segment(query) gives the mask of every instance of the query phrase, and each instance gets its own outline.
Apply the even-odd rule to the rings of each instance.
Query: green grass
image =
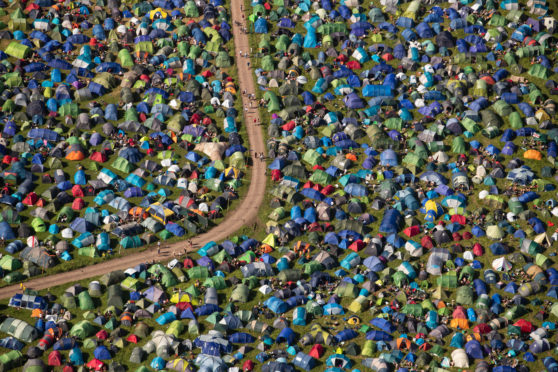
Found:
[[[254,226],[246,226],[234,235],[245,235],[260,240],[267,235],[264,230],[266,218],[272,210],[270,206],[271,196],[268,192],[258,213],[258,225]],[[317,323],[328,329],[334,334],[348,326],[344,320],[351,314],[345,316],[308,318],[308,327],[292,326],[299,336],[308,331],[310,325]],[[487,248],[493,241],[485,237],[483,238],[460,242],[466,250],[478,241],[485,249],[485,255],[478,258],[483,265],[483,270],[490,267],[494,258]],[[238,304],[239,308],[248,310],[264,300],[268,296],[264,296],[258,291],[254,288],[250,292],[250,300],[246,303]],[[125,365],[130,370],[134,370],[139,366],[128,362],[132,347],[128,346],[123,351],[118,353],[115,360]],[[362,324],[369,324],[370,320],[377,316],[381,304],[358,314]],[[2,301],[0,310],[3,314],[16,316],[27,321],[31,321],[26,312],[17,312],[13,309],[5,307],[6,301]],[[281,258],[285,251],[298,240],[308,241],[308,233],[290,242],[287,247],[279,247],[271,253],[276,258]],[[335,351],[335,347],[327,346],[325,355],[320,360],[316,371],[325,371],[325,359]],[[220,303],[226,304],[234,287],[230,286],[218,292]],[[473,210],[484,204],[475,194],[468,198],[468,209]],[[540,308],[532,303],[526,306],[530,311],[525,317],[539,326],[540,321],[533,319],[535,312]],[[527,161],[528,165],[539,175],[543,165],[551,165],[545,161],[539,162]],[[543,370],[542,358],[538,357],[536,362],[527,365],[531,370]],[[256,51],[259,41],[259,35],[250,34],[250,46]],[[501,191],[511,186],[505,179],[496,179],[496,184]],[[350,357],[354,362],[354,368],[361,368],[361,362],[364,358],[359,355]],[[367,208],[367,212],[373,215],[377,221],[383,217],[383,211],[377,211]],[[487,139],[479,133],[473,138],[486,145],[495,141]],[[264,109],[260,111],[262,123],[268,123],[271,115]],[[453,333],[444,339],[444,349],[447,356],[451,353],[452,349],[447,347]],[[335,101],[327,104],[327,108],[338,110],[342,105],[338,99]],[[517,248],[517,239],[512,239],[509,235],[503,240],[513,248]],[[550,192],[541,192],[541,201],[555,197],[555,191]],[[430,276],[428,280],[429,291],[435,289],[437,277]],[[68,285],[51,289],[52,294],[60,296]],[[200,333],[204,333],[211,328],[208,323],[202,320],[200,324]],[[425,255],[413,261],[415,265],[426,262],[429,255]],[[365,337],[361,334],[353,341],[358,345],[363,346]],[[349,298],[343,298],[341,303],[344,308],[348,308],[353,299]],[[389,268],[396,268],[401,264],[402,260],[394,260],[389,263]],[[509,296],[491,285],[490,294],[498,293],[505,297]],[[547,300],[544,295],[545,290],[529,299]],[[246,355],[245,359],[254,359],[259,351],[253,350]],[[372,235],[376,235],[378,222],[375,222],[368,231]],[[106,305],[106,297],[96,303],[99,309],[103,309]],[[364,157],[362,149],[355,150],[360,164]],[[76,316],[74,322],[79,320],[83,312],[73,309],[72,313]],[[162,327],[155,324],[152,320],[147,320],[148,324],[155,328],[165,330],[167,326]],[[455,290],[449,290],[447,302],[455,298]],[[526,221],[517,221],[517,227],[527,229]],[[185,288],[194,282],[190,280],[189,282],[180,284],[176,287]],[[528,77],[540,87],[545,82]],[[528,67],[529,61],[525,59],[519,61],[524,67]],[[486,189],[486,186],[475,186],[475,192]],[[368,143],[370,139],[365,137],[357,141],[361,143]],[[348,172],[358,171],[359,167],[356,163]],[[377,299],[378,291],[369,296],[372,301]],[[556,252],[556,247],[548,248],[544,253]],[[181,338],[193,338],[196,336],[183,333]],[[504,118],[503,130],[509,127],[509,122]],[[271,325],[275,319],[263,319],[260,319]],[[228,276],[241,277],[238,270]],[[250,1],[245,1],[245,8],[250,10]],[[292,311],[284,315],[292,321]],[[275,338],[280,331],[276,330],[270,335]],[[503,162],[507,163],[512,157],[503,157]],[[256,90],[258,97],[262,97],[263,91]],[[362,68],[370,68],[373,64],[369,62]],[[446,138],[445,145],[451,147],[451,142]],[[542,219],[556,222],[555,217]],[[541,88],[544,94],[548,96],[547,88]],[[312,253],[318,253],[318,247],[313,247]],[[256,60],[252,62],[257,68],[260,62]],[[308,352],[311,347],[303,347],[303,351]],[[288,219],[288,217],[278,222],[284,224]],[[280,345],[273,348],[284,349],[284,345]],[[301,31],[300,22],[295,31]],[[451,154],[451,160],[455,160],[456,154]],[[312,82],[303,88],[310,89]],[[451,248],[451,244],[447,244],[442,247]],[[554,316],[546,319],[548,320],[555,321]],[[141,340],[140,346],[145,344],[146,340]],[[477,277],[482,274],[482,270],[476,273]],[[436,362],[440,362],[441,358],[435,357]],[[470,370],[474,370],[475,365],[472,363]],[[418,218],[422,220],[423,215],[419,213]],[[381,352],[375,352],[374,357],[378,356]],[[506,334],[505,328],[499,333]],[[345,257],[347,253],[342,253],[341,258]],[[86,286],[87,282],[83,280],[82,285]],[[516,144],[520,144],[520,140],[515,140]],[[471,330],[467,330],[466,334],[471,334]],[[148,363],[154,356],[150,355]],[[308,279],[308,275],[304,275],[304,279]],[[551,351],[543,355],[551,355]],[[197,259],[197,254],[192,256]],[[466,67],[465,63],[460,67]],[[557,263],[553,262],[554,268]],[[301,266],[297,263],[296,268]],[[312,51],[314,55],[318,52]],[[387,284],[382,287],[386,289]],[[523,355],[517,359],[521,360]],[[274,186],[270,182],[270,187]]]

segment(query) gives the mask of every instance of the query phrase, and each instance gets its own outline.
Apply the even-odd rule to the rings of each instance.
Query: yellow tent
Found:
[[[156,15],[159,14],[161,19],[165,19],[168,18],[168,13],[162,9],[161,8],[157,8],[151,11],[150,10],[149,16],[152,21]]]
[[[198,305],[198,301],[188,293],[182,292],[179,298],[179,293],[174,293],[170,300],[171,303],[188,302],[193,305],[196,306]]]
[[[262,244],[266,244],[272,247],[273,248],[275,248],[277,243],[276,241],[276,237],[275,235],[270,233],[262,242]]]

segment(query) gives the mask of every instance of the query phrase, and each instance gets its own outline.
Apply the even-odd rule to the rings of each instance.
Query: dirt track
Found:
[[[193,243],[193,249],[197,249],[209,241],[220,241],[233,234],[242,227],[255,221],[260,206],[263,200],[266,188],[265,163],[254,159],[248,192],[235,210],[229,212],[221,223],[209,231],[192,239]],[[174,251],[182,253],[186,244],[184,241],[161,247],[161,254],[157,256],[156,247],[153,247],[149,250],[75,270],[49,276],[32,279],[24,283],[27,288],[39,290],[105,274],[115,270],[126,269],[150,260],[161,261],[172,259]],[[239,97],[242,97],[244,107],[250,107],[248,98],[241,94],[245,90],[249,93],[255,93],[253,77],[251,70],[247,63],[249,58],[239,58],[239,51],[245,52],[249,51],[248,36],[241,32],[240,26],[235,25],[234,20],[241,20],[244,25],[241,9],[242,0],[232,0],[232,23],[235,46],[235,59],[238,70]],[[249,142],[248,146],[251,152],[266,153],[263,134],[259,126],[254,125],[255,120],[260,124],[260,118],[257,109],[244,110],[244,116]],[[19,284],[0,288],[0,299],[8,298],[19,291]]]

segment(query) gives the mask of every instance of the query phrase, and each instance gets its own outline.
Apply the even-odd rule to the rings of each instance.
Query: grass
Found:
[[[115,239],[111,239],[111,245],[114,249],[113,254],[109,256],[93,258],[77,256],[77,251],[71,252],[73,257],[71,261],[62,261],[54,267],[46,271],[43,275],[48,275],[78,269],[88,265],[138,252],[145,251],[148,247],[124,250],[116,249],[120,243]],[[89,169],[93,161],[85,160],[78,164],[62,159],[62,170],[71,181],[78,165],[83,166],[88,180],[96,179],[98,171],[93,171]],[[229,209],[234,209],[245,195],[248,188],[248,182],[251,170],[244,168],[241,185],[238,189],[239,199],[230,203]],[[113,103],[117,105],[120,100],[121,88],[117,87],[109,93],[97,99],[105,104]],[[109,165],[117,158],[117,154],[110,156],[107,162],[99,165],[99,169],[106,166],[120,177],[125,178],[127,174],[117,171]],[[234,65],[222,70],[235,81],[238,82],[238,74]],[[51,185],[36,181],[34,190],[39,196]],[[20,213],[21,221],[30,224],[32,218],[29,214],[32,208],[28,208]],[[188,231],[186,236],[169,238],[166,243],[171,243],[189,238],[194,235]],[[246,127],[239,121],[238,125],[239,133],[242,139],[247,140]],[[183,159],[187,151],[175,145],[173,149],[179,157]],[[87,196],[83,198],[87,207],[95,207],[94,198]],[[35,233],[40,242],[49,237],[48,231]],[[238,96],[233,105],[238,112],[242,113],[242,103]],[[224,215],[210,221],[209,228],[217,225],[223,221]],[[167,200],[178,198],[181,190],[174,188],[172,194],[168,196]],[[222,129],[221,119],[212,114],[210,116],[218,128]],[[79,102],[81,112],[88,111],[88,102]],[[209,204],[219,193],[211,192],[207,194]],[[138,205],[143,198],[130,198],[129,201],[134,205]],[[10,40],[0,40],[0,46],[2,50],[9,44]],[[9,14],[7,14],[0,19],[8,25],[9,19]],[[230,50],[234,49],[232,40],[224,45]],[[91,130],[102,133],[102,125],[98,125]],[[70,224],[58,223],[61,230]],[[1,281],[0,287],[13,284]],[[234,52],[230,52],[230,58],[235,58]],[[123,116],[123,111],[119,109],[119,117]],[[46,167],[45,172],[54,170]],[[2,248],[1,253],[7,254]],[[85,34],[90,35],[89,29]],[[26,135],[27,130],[21,134]],[[147,181],[152,181],[150,176]],[[66,127],[64,131],[70,129]],[[91,146],[91,150],[96,149]],[[83,216],[83,212],[79,213]]]
[[[327,328],[334,334],[338,332],[345,327],[351,327],[344,321],[350,314],[344,316],[330,317],[308,317],[308,327],[292,326],[299,336],[308,331],[310,325],[318,323]],[[254,226],[246,226],[237,233],[261,240],[267,235],[263,228],[268,215],[273,210],[270,206],[271,196],[268,192],[258,214],[259,225]],[[485,237],[467,241],[460,242],[465,249],[470,248],[473,243],[479,242],[487,252],[484,256],[478,258],[483,265],[483,270],[490,267],[494,256],[489,252],[488,247],[493,241]],[[250,310],[254,306],[262,302],[267,296],[262,295],[258,290],[252,288],[248,302],[238,304],[240,309]],[[116,361],[123,364],[131,371],[139,366],[128,362],[132,347],[128,346],[123,352],[117,353]],[[358,314],[361,320],[361,324],[369,324],[369,321],[378,315],[379,309],[382,303]],[[335,347],[327,346],[325,355],[319,361],[319,365],[313,370],[322,371],[326,370],[325,359],[335,351]],[[31,321],[24,312],[17,312],[13,309],[5,307],[0,307],[0,311],[4,314],[9,315],[13,314],[20,318]],[[230,297],[233,287],[230,283],[228,287],[219,291],[220,303],[224,304]],[[526,306],[530,310],[526,318],[538,325],[540,321],[531,318],[540,307],[534,303],[530,303]],[[484,205],[483,201],[479,200],[475,193],[468,199],[469,209]],[[545,162],[526,161],[538,175]],[[531,370],[543,370],[542,359],[540,355],[535,362],[528,365]],[[282,257],[288,247],[279,247],[270,254],[278,259]],[[496,179],[496,184],[500,191],[510,187],[509,183],[504,179]],[[555,193],[551,191],[540,192],[541,200],[546,200],[555,197]],[[253,50],[257,50],[258,41],[258,35],[250,34],[250,42]],[[383,216],[383,211],[377,211],[367,208],[367,212],[373,215],[378,222]],[[512,239],[509,235],[502,241],[509,244],[514,250],[517,246],[517,239]],[[354,361],[354,367],[360,368],[363,357],[358,355],[349,357]],[[485,145],[492,142],[479,133],[472,138],[478,140]],[[429,291],[435,289],[437,277],[430,276],[428,280]],[[342,106],[338,100],[327,104],[328,109],[338,110]],[[200,323],[200,334],[212,328],[203,319]],[[262,124],[270,121],[270,114],[265,110],[261,110]],[[352,303],[353,299],[344,297],[340,304],[346,309]],[[397,268],[403,260],[396,259],[389,262],[389,268]],[[497,293],[505,297],[509,297],[506,293],[491,286],[490,295]],[[361,334],[353,340],[359,346],[364,344],[365,336]],[[415,265],[426,262],[429,255],[425,255],[413,261]],[[443,340],[445,350],[448,356],[451,349],[446,348],[451,338],[451,334]],[[51,289],[55,295],[60,296],[67,286]],[[540,293],[530,299],[546,300],[544,288]],[[245,355],[245,359],[254,359],[259,351],[254,350]],[[360,162],[365,156],[362,149],[354,150]],[[377,221],[367,231],[372,235],[377,234]],[[106,305],[106,297],[104,296],[97,304],[99,309],[103,309]],[[528,229],[527,221],[517,221],[518,228]],[[448,302],[455,299],[455,290],[448,290]],[[84,313],[76,309],[71,311],[76,317],[76,322]],[[156,325],[151,319],[147,323],[154,328],[163,329],[168,328]],[[186,283],[178,284],[178,288],[185,288],[192,284],[193,279]],[[293,240],[308,241],[308,233]],[[366,137],[359,140],[360,144],[367,143],[373,140]],[[347,172],[353,172],[359,169],[358,164],[354,164]],[[240,273],[236,270],[228,278],[235,277],[240,278]],[[529,61],[525,59],[518,61],[527,68]],[[556,247],[552,247],[543,253],[548,254],[556,251]],[[271,325],[275,319],[263,319],[260,319]],[[196,336],[183,333],[182,338],[193,338]],[[509,123],[505,117],[503,128],[509,128]],[[276,330],[270,335],[275,339],[280,331]],[[512,157],[502,157],[502,162],[507,163]],[[292,314],[290,310],[285,316],[292,321]],[[449,243],[442,246],[450,250],[453,243]],[[378,292],[375,292],[369,299],[376,300]],[[529,78],[539,85],[545,82]],[[447,138],[444,144],[448,147],[452,145]],[[250,1],[245,3],[245,9],[250,9]],[[486,185],[478,187],[474,190],[487,189]],[[263,91],[256,91],[259,98],[263,95]],[[368,63],[362,68],[369,68],[374,64]],[[302,347],[303,351],[308,352],[311,347]],[[312,253],[317,253],[318,248],[313,246]],[[284,349],[284,345],[280,345],[273,348]],[[548,217],[549,220],[556,222],[555,217]],[[543,93],[548,95],[548,91],[543,87]],[[455,159],[456,155],[451,153],[451,160]],[[288,217],[278,222],[284,224]],[[145,344],[146,340],[141,340],[140,346]],[[440,362],[441,358],[435,357],[436,362]],[[374,357],[378,356],[381,352],[375,352]],[[553,258],[552,266],[557,266]],[[303,275],[303,279],[308,279],[308,275]],[[472,331],[468,330],[466,334],[471,335]],[[516,144],[520,144],[520,140],[515,140]],[[506,330],[499,331],[505,335]],[[257,60],[253,65],[258,66]],[[87,286],[85,280],[82,285]],[[422,220],[421,213],[418,218]],[[346,257],[346,252],[341,257]],[[387,289],[385,284],[382,289]],[[335,325],[336,320],[340,325]],[[474,370],[475,364],[470,369]],[[332,269],[328,273],[333,274]],[[294,265],[299,268],[300,264]],[[480,275],[480,271],[475,274]]]

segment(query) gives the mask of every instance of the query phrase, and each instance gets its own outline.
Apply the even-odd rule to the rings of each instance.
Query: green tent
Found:
[[[83,247],[78,249],[78,255],[82,256],[91,257],[89,258],[99,257],[99,255],[97,250],[95,247],[91,247],[90,246],[86,247]]]
[[[215,60],[215,66],[219,68],[227,68],[232,66],[231,60],[227,52],[223,51],[220,51],[217,55],[216,59]]]
[[[508,117],[510,123],[510,127],[513,129],[519,129],[523,127],[523,122],[521,116],[518,112],[514,110]]]
[[[335,289],[334,293],[340,297],[344,297],[355,298],[357,297],[359,291],[357,286],[356,286],[352,283],[346,283],[346,285],[339,286]]]
[[[226,288],[227,286],[225,279],[221,276],[213,276],[215,277],[208,278],[202,283],[206,287],[212,287],[216,289],[216,290],[220,290]]]
[[[0,371],[6,371],[14,369],[14,370],[18,367],[23,363],[23,354],[18,350],[12,350],[4,354],[0,355]],[[26,372],[30,369],[26,368],[25,371]],[[41,372],[43,369],[41,366]]]
[[[45,222],[40,218],[38,217],[36,217],[32,220],[31,225],[35,231],[35,232],[39,233],[40,232],[45,232],[47,229]]]
[[[184,12],[185,17],[192,18],[196,18],[199,16],[199,12],[197,6],[196,6],[194,1],[191,0],[187,2],[184,8],[185,14]]]
[[[464,138],[460,136],[456,136],[453,140],[452,143],[452,147],[451,149],[452,153],[457,154],[464,154],[466,150]]]
[[[533,65],[532,65],[528,72],[528,74],[534,77],[541,79],[548,79],[551,74],[549,70],[545,67],[540,64],[535,64]]]
[[[261,60],[261,66],[260,66],[263,70],[268,72],[271,71],[275,70],[275,66],[273,58],[271,55],[265,55]]]
[[[127,68],[132,68],[135,64],[132,57],[130,53],[127,49],[121,49],[118,53],[118,58],[120,61],[121,66]]]
[[[324,171],[319,169],[316,169],[312,175],[309,180],[315,184],[319,184],[323,186],[326,186],[332,183],[333,179],[331,176]]]
[[[244,284],[238,284],[233,290],[231,293],[230,297],[230,301],[233,302],[237,302],[244,303],[248,302],[250,290],[249,287]]]
[[[8,55],[15,58],[20,59],[24,59],[28,57],[31,52],[31,48],[27,46],[16,41],[12,41],[7,47],[4,52]]]
[[[78,296],[79,306],[82,311],[95,309],[95,306],[91,297],[87,291],[81,291]]]
[[[420,304],[407,304],[402,307],[401,311],[403,314],[412,315],[416,317],[420,317],[424,314],[424,310]]]
[[[166,288],[168,288],[177,285],[179,282],[175,275],[169,270],[167,269],[161,274],[163,274],[161,278],[161,284]]]
[[[139,236],[135,235],[137,236],[127,236],[120,241],[120,245],[124,248],[126,249],[131,248],[137,248],[143,245],[143,244]]]
[[[95,326],[94,328],[93,324],[86,320],[82,320],[74,325],[71,329],[70,331],[70,335],[78,338],[83,340],[84,339],[93,335],[95,331]]]
[[[188,269],[187,273],[189,278],[192,279],[205,279],[209,277],[209,271],[207,267],[203,266],[196,266],[189,269]]]
[[[14,271],[20,269],[22,266],[22,262],[18,259],[17,259],[12,256],[8,255],[4,255],[0,260],[0,268],[1,268],[5,271]]]
[[[308,149],[304,154],[302,160],[312,166],[318,165],[322,164],[324,160],[321,155],[320,153],[313,149]]]
[[[141,282],[137,279],[130,276],[125,279],[125,280],[121,282],[121,287],[130,291],[136,291],[140,288],[141,284]]]
[[[224,183],[220,179],[214,178],[213,179],[209,179],[205,180],[203,184],[210,190],[212,191],[221,192],[224,190]]]
[[[184,324],[179,320],[172,321],[165,333],[168,335],[172,335],[176,337],[177,337],[183,332],[184,328]]]
[[[456,303],[469,306],[473,304],[473,291],[472,287],[468,286],[462,286],[457,289],[456,294]]]
[[[388,128],[389,129],[394,130],[401,131],[403,127],[403,121],[401,118],[395,117],[391,117],[384,122],[384,126]]]
[[[135,168],[135,167],[132,163],[125,159],[121,157],[117,157],[115,161],[112,163],[112,167],[117,170],[123,173],[128,174],[132,172]]]
[[[279,111],[280,109],[280,103],[278,98],[276,94],[272,91],[266,91],[264,94],[264,99],[267,103],[267,110],[268,112],[272,112]]]
[[[26,322],[22,320],[14,318],[9,317],[4,320],[0,326],[0,332],[8,334],[24,342],[28,343],[32,342],[37,339],[40,335],[37,329]]]
[[[20,272],[18,271],[14,271],[5,276],[4,275],[3,281],[8,284],[20,282],[24,280],[25,280],[26,277]]]

